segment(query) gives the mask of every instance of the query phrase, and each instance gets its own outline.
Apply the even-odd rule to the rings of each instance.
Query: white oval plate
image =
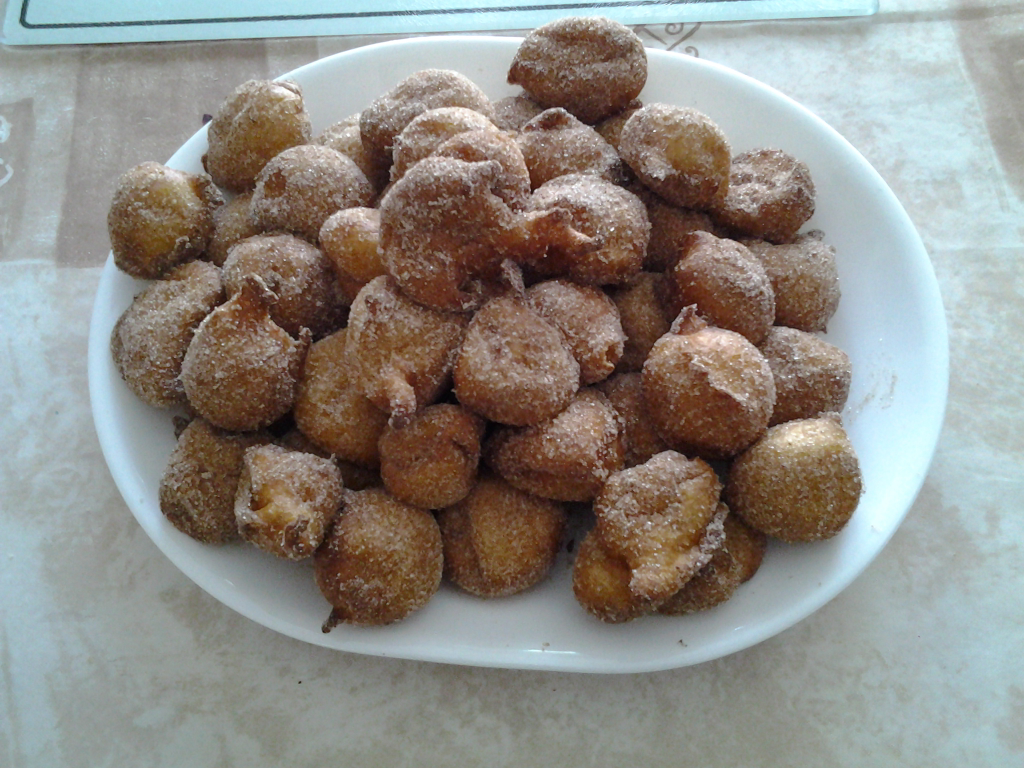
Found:
[[[826,542],[799,546],[772,545],[758,574],[727,603],[703,614],[679,618],[653,616],[615,627],[593,620],[576,604],[570,588],[570,555],[564,555],[549,580],[524,595],[484,602],[445,586],[426,608],[397,625],[374,629],[339,626],[327,635],[320,630],[329,608],[313,584],[310,565],[281,562],[248,546],[206,547],[179,533],[159,512],[157,488],[174,440],[169,414],[145,406],[125,388],[110,358],[109,339],[112,326],[143,284],[118,272],[109,258],[101,277],[90,330],[89,379],[95,424],[110,471],[129,508],[152,540],[180,570],[228,607],[278,632],[314,644],[357,653],[482,666],[594,672],[638,672],[680,667],[725,656],[773,636],[814,612],[851,583],[883,548],[905,516],[925,478],[943,420],[948,380],[948,348],[944,312],[929,258],[909,218],[886,184],[855,149],[819,118],[777,91],[725,67],[679,54],[649,50],[650,75],[641,99],[699,108],[722,126],[736,152],[763,146],[779,147],[803,159],[811,169],[818,191],[817,212],[808,227],[821,228],[837,249],[843,297],[826,337],[849,353],[855,374],[844,421],[861,460],[865,492],[854,518],[838,537]],[[283,76],[302,84],[316,132],[360,109],[407,75],[426,67],[454,69],[470,77],[494,99],[516,92],[504,80],[519,39],[476,37],[431,37],[379,44],[328,57]],[[207,134],[201,129],[167,163],[183,170],[199,172]]]

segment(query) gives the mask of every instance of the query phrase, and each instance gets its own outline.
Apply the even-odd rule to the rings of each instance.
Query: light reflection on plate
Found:
[[[811,545],[772,545],[757,576],[724,605],[703,614],[679,618],[652,616],[619,626],[604,625],[586,615],[575,602],[570,587],[570,555],[563,554],[550,579],[526,594],[485,602],[445,586],[425,609],[396,625],[383,628],[336,627],[329,635],[320,631],[329,608],[313,584],[310,565],[281,562],[244,545],[216,548],[192,541],[172,527],[160,514],[156,490],[174,440],[170,417],[137,401],[121,382],[109,354],[109,331],[143,284],[118,272],[109,258],[102,274],[90,329],[89,382],[96,428],[110,471],[129,508],[152,540],[181,571],[227,606],[269,628],[304,641],[349,652],[481,666],[596,672],[650,671],[689,665],[728,655],[776,635],[824,605],[869,565],[899,526],[925,478],[943,418],[948,378],[948,350],[944,313],[930,261],[909,218],[882,179],[850,145],[821,120],[777,91],[726,68],[679,54],[649,50],[650,75],[641,99],[694,107],[708,114],[724,129],[736,153],[764,145],[784,149],[808,163],[818,189],[818,209],[808,228],[821,228],[837,250],[843,298],[826,337],[849,353],[855,370],[845,423],[860,458],[866,491],[851,523],[833,540]],[[454,69],[468,75],[494,99],[516,92],[504,78],[519,41],[513,38],[432,37],[369,46],[318,61],[284,76],[302,84],[316,132],[359,110],[406,75],[428,67]],[[204,129],[188,140],[167,164],[198,173],[205,144]]]

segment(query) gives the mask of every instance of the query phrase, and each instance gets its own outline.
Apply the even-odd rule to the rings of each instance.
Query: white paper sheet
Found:
[[[621,0],[586,2],[531,0],[341,0],[201,0],[91,0],[8,0],[2,41],[9,45],[105,43],[279,37],[393,34],[528,29],[563,15],[603,14],[627,24],[864,15],[876,12],[878,0],[712,0],[706,3],[683,0]]]

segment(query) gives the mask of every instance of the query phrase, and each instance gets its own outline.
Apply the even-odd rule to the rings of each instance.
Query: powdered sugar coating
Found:
[[[647,79],[647,59],[644,47],[636,33],[619,22],[603,17],[565,17],[536,28],[527,34],[519,48],[509,70],[508,83],[522,86],[533,99],[547,107],[563,107],[584,122],[595,123],[621,110],[640,93]]]

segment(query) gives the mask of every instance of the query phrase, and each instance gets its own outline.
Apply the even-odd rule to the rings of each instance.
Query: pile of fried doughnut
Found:
[[[519,94],[493,102],[465,76],[448,70],[417,71],[355,114],[314,137],[301,88],[290,82],[250,81],[233,91],[210,121],[203,175],[146,162],[121,176],[107,218],[114,262],[124,273],[151,281],[115,324],[112,354],[127,387],[152,407],[177,408],[177,441],[159,488],[161,511],[184,534],[213,545],[241,539],[279,559],[312,559],[315,582],[331,607],[324,632],[341,622],[375,626],[400,620],[426,605],[444,579],[481,599],[521,593],[546,578],[563,547],[574,552],[572,588],[582,608],[604,622],[706,610],[730,598],[759,569],[768,538],[804,543],[837,535],[853,514],[862,491],[858,461],[838,415],[849,395],[849,356],[820,336],[840,301],[835,253],[820,232],[801,232],[815,208],[814,186],[807,165],[780,149],[762,148],[736,155],[713,119],[693,109],[638,101],[647,77],[647,56],[637,35],[605,18],[568,17],[538,28],[525,37],[507,74]],[[580,542],[566,543],[568,521],[592,510],[593,524]]]

